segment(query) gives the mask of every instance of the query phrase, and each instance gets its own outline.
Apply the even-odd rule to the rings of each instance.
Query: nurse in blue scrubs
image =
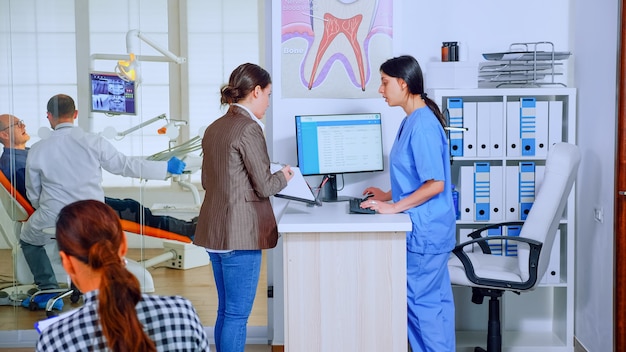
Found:
[[[374,195],[360,206],[374,209],[381,214],[387,214],[404,212],[410,215],[413,230],[407,233],[407,274],[408,338],[412,351],[455,352],[454,304],[447,264],[450,253],[455,245],[455,215],[451,190],[450,161],[447,136],[444,130],[445,119],[435,102],[427,97],[424,88],[422,71],[417,61],[412,56],[400,56],[386,61],[380,66],[381,84],[379,90],[388,105],[402,107],[406,114],[399,128],[389,157],[390,163],[391,190],[387,192],[375,187],[369,187],[363,191]]]

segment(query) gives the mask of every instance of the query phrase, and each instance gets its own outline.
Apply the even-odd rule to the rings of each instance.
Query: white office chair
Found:
[[[577,146],[566,143],[557,143],[551,148],[546,161],[544,178],[526,220],[522,222],[509,222],[487,226],[470,233],[473,239],[456,246],[448,263],[451,284],[472,287],[472,302],[481,304],[485,296],[490,297],[487,345],[486,352],[501,352],[500,304],[499,299],[505,291],[522,292],[530,291],[536,288],[547,269],[555,235],[566,205],[568,197],[575,181],[580,160],[580,154]],[[517,256],[497,256],[491,254],[488,244],[489,240],[504,240],[517,242]],[[498,236],[480,237],[484,229],[522,224],[519,236]],[[467,249],[475,244],[480,247],[481,252],[471,252]],[[476,346],[475,351],[486,351]]]

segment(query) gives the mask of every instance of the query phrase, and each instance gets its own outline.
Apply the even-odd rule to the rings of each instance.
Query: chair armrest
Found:
[[[516,225],[523,225],[524,221],[513,221],[509,222],[505,222],[488,225],[477,229],[468,234],[467,237],[472,237],[470,238],[474,239],[482,238],[481,233],[489,229],[493,229],[502,227],[506,227]],[[490,248],[486,242],[479,242],[478,244],[484,254],[491,254]]]
[[[515,236],[490,236],[488,237],[482,237],[468,241],[456,246],[452,251],[463,264],[467,278],[473,283],[482,286],[489,286],[512,290],[527,290],[533,287],[537,280],[537,275],[539,256],[543,243],[532,239]],[[484,243],[489,240],[507,240],[527,243],[530,247],[528,267],[529,271],[529,279],[524,282],[515,282],[479,277],[476,273],[473,265],[467,253],[462,250],[466,246],[475,243],[479,244]]]

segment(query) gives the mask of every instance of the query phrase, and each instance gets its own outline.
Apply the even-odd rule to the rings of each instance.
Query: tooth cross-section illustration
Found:
[[[357,37],[358,30],[362,22],[363,16],[359,14],[347,19],[341,19],[336,17],[329,13],[324,13],[324,30],[315,58],[310,79],[308,85],[308,90],[312,89],[315,80],[315,76],[321,60],[324,54],[330,45],[336,38],[339,34],[344,34],[353,50],[358,68],[361,88],[364,92],[365,88],[365,70],[361,47]]]

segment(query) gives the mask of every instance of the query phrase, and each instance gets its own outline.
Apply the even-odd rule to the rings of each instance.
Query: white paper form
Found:
[[[291,166],[291,170],[294,176],[289,181],[286,187],[274,196],[293,200],[306,202],[309,203],[315,203],[315,197],[312,192],[312,191],[304,178],[299,168]],[[273,174],[283,168],[283,164],[272,162],[270,169]]]

